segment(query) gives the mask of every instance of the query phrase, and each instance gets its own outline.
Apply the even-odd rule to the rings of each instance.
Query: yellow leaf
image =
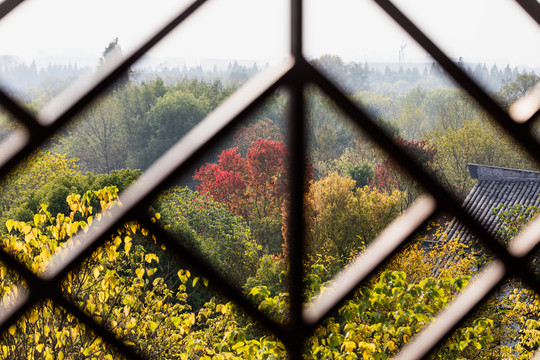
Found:
[[[116,286],[117,282],[117,278],[114,276],[110,276],[109,281],[109,282],[111,286],[111,288],[114,288]]]
[[[114,245],[118,247],[121,244],[122,240],[120,236],[116,236],[116,238],[114,240]]]
[[[15,242],[13,247],[15,251],[21,251],[23,248],[23,243],[19,241],[17,241]]]
[[[13,336],[15,334],[16,330],[16,325],[13,325],[9,327],[9,334]]]
[[[144,276],[145,270],[143,268],[139,268],[135,271],[137,276],[140,280]]]
[[[38,315],[37,311],[32,311],[29,317],[28,316],[28,321],[29,319],[30,323],[34,324],[38,319]]]
[[[36,347],[36,350],[40,353],[42,352],[44,345],[42,342],[40,345],[39,343]]]
[[[132,245],[131,242],[126,242],[124,246],[125,251],[126,255],[130,253],[129,252],[131,248]]]
[[[12,232],[10,231],[12,230],[14,221],[11,219],[10,219],[6,221],[6,225],[8,232]]]
[[[30,233],[32,229],[31,225],[26,224],[23,228],[23,230],[22,228],[24,234],[28,234]]]
[[[151,263],[152,260],[154,260],[159,263],[159,258],[154,254],[147,254],[145,257],[145,261],[149,263]]]
[[[353,351],[356,347],[357,346],[355,342],[351,341],[344,341],[342,347],[342,351],[343,349],[348,353],[349,353]]]

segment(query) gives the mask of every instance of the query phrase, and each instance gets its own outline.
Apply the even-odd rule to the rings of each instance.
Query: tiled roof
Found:
[[[472,178],[479,179],[463,203],[463,207],[492,234],[497,237],[498,224],[497,226],[497,216],[492,214],[492,210],[501,204],[509,206],[519,204],[526,206],[540,206],[540,172],[505,168],[484,165],[468,164],[469,171]],[[444,232],[449,240],[459,235],[461,241],[468,242],[471,240],[471,235],[462,224],[455,220],[453,220]]]

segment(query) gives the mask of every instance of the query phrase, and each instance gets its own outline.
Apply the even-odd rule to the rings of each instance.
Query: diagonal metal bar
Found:
[[[312,330],[317,326],[327,317],[341,306],[344,300],[350,298],[359,285],[375,272],[394,254],[409,240],[413,238],[417,231],[423,227],[436,212],[436,203],[434,198],[430,196],[423,196],[417,200],[408,208],[404,214],[394,221],[351,263],[336,276],[328,287],[315,301],[310,304],[304,312],[304,321],[309,324]]]
[[[16,293],[12,288],[9,294],[2,294],[4,297],[0,304],[0,334],[5,332],[14,323],[27,312],[34,303],[29,297],[28,289],[23,285],[15,285]]]
[[[535,0],[515,0],[533,19],[534,20],[540,25],[540,4]]]
[[[444,68],[446,72],[486,110],[506,131],[509,134],[538,162],[540,162],[540,146],[529,131],[529,127],[523,124],[514,122],[503,109],[474,81],[448,57],[415,25],[393,4],[388,0],[373,0],[385,11],[417,42]]]
[[[533,263],[534,260],[538,258],[538,251],[540,251],[540,217],[536,216],[513,238],[509,244],[509,252],[517,258],[521,259],[524,267],[530,267]]]
[[[511,104],[508,110],[510,117],[515,121],[519,123],[525,123],[529,124],[530,120],[534,119],[539,113],[540,109],[540,86],[538,83],[534,88],[530,90],[518,100]]]
[[[4,141],[0,143],[0,154],[3,154],[4,156],[0,158],[0,167],[10,168],[10,167],[19,165],[19,162],[23,160],[23,156],[21,152],[28,144],[30,135],[27,131],[18,129],[10,134],[8,136]],[[2,176],[6,176],[8,174],[2,174],[0,171],[0,181],[2,181]]]
[[[540,360],[540,350],[536,350],[536,351],[531,359],[532,360]]]
[[[449,306],[438,314],[433,323],[424,328],[415,336],[411,342],[407,343],[394,359],[398,360],[419,359],[423,359],[458,327],[463,319],[472,314],[479,304],[483,302],[488,296],[494,292],[503,281],[505,277],[505,268],[503,263],[499,261],[494,261],[487,266],[450,304]]]
[[[25,0],[4,0],[0,5],[0,19],[1,19],[11,12],[11,11],[23,2]]]
[[[31,134],[39,132],[43,130],[43,128],[32,114],[18,104],[2,90],[0,88],[0,104],[8,111],[20,122],[26,127]]]
[[[141,45],[136,49],[105,70],[101,74],[97,74],[93,82],[82,84],[75,84],[73,88],[69,88],[57,97],[41,110],[37,119],[46,124],[52,124],[56,127],[61,126],[88,104],[95,99],[118,79],[128,71],[131,66],[160,41],[198,9],[209,0],[196,0],[184,9],[183,9],[159,30]]]

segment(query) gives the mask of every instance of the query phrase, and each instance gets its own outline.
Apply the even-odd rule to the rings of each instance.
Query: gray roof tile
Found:
[[[540,206],[540,172],[473,164],[467,164],[472,178],[477,178],[478,181],[466,198],[463,204],[464,208],[489,231],[492,235],[497,236],[498,225],[497,222],[497,216],[491,213],[499,204],[512,205],[521,204],[525,206]],[[464,227],[461,223],[454,219],[451,222],[444,233],[450,239],[456,236],[460,236],[461,241],[468,242],[473,241],[472,236]]]

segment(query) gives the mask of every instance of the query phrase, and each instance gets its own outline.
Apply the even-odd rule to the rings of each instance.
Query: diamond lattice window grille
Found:
[[[540,218],[516,238],[508,249],[500,245],[468,214],[461,208],[459,202],[449,193],[413,159],[402,151],[363,110],[353,103],[330,81],[305,60],[302,49],[303,28],[302,24],[303,10],[301,0],[291,0],[291,45],[290,58],[277,67],[266,71],[251,80],[154,163],[141,179],[120,195],[123,206],[112,209],[112,216],[91,227],[84,242],[72,249],[68,256],[45,276],[39,278],[6,252],[0,250],[0,260],[19,274],[27,283],[28,291],[20,293],[17,307],[4,308],[0,313],[0,331],[6,331],[30,307],[47,298],[69,311],[130,359],[143,358],[75,306],[62,297],[59,287],[61,279],[104,241],[117,226],[128,220],[135,219],[145,226],[193,269],[208,279],[220,292],[233,301],[285,344],[291,359],[301,359],[303,350],[302,345],[318,325],[408,240],[440,209],[450,213],[461,221],[496,255],[496,259],[484,269],[470,286],[456,298],[449,308],[441,313],[427,331],[422,331],[396,357],[406,359],[421,358],[443,341],[474,309],[507,278],[518,277],[540,294],[540,283],[522,264],[540,245]],[[290,94],[289,118],[291,161],[291,196],[290,233],[291,237],[289,283],[291,317],[286,325],[277,324],[263,314],[218,272],[183,246],[181,239],[176,239],[148,219],[145,207],[163,189],[211,143],[220,139],[246,114],[264,101],[276,88],[287,88]],[[309,85],[317,86],[402,166],[404,170],[426,189],[427,195],[421,198],[383,233],[352,266],[354,270],[336,279],[331,290],[308,308],[302,302],[303,202],[305,112],[304,89]],[[125,72],[152,47],[199,8],[207,0],[197,0],[183,10],[143,45],[120,60],[118,64],[88,86],[55,101],[36,116],[29,113],[4,92],[0,91],[0,103],[24,126],[24,132],[13,133],[3,146],[7,154],[0,166],[2,177],[48,139]],[[535,159],[540,160],[540,147],[529,131],[534,117],[516,122],[503,110],[465,73],[440,50],[437,46],[388,0],[373,0],[385,11],[427,51],[454,80],[460,85]],[[540,6],[535,0],[516,0],[536,22],[540,24]],[[0,19],[23,1],[7,0],[0,4]],[[538,107],[528,113],[537,114]]]

